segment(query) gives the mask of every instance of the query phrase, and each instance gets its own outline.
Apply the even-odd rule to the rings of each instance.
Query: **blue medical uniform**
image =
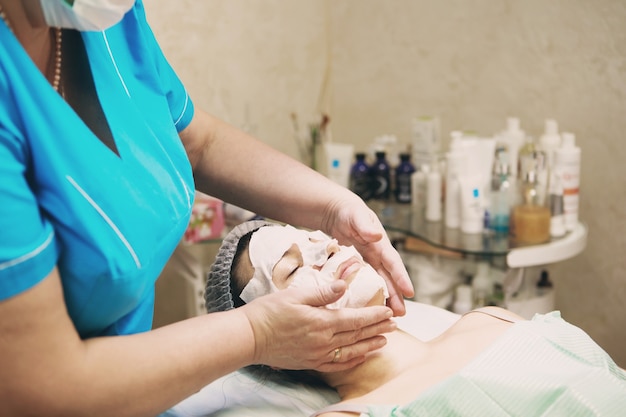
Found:
[[[0,301],[34,287],[58,265],[69,314],[81,337],[138,333],[151,329],[154,300],[154,283],[187,226],[194,196],[192,169],[178,134],[193,118],[193,106],[184,87],[164,57],[146,21],[144,7],[139,0],[119,24],[103,32],[81,33],[97,93],[116,145],[117,153],[111,150],[92,132],[41,74],[4,23],[0,24]]]

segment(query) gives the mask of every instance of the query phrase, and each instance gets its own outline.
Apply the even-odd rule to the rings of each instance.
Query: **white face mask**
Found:
[[[50,26],[67,28],[82,31],[102,31],[118,23],[134,4],[136,0],[74,0],[72,5],[68,0],[40,0],[41,5],[46,22]]]
[[[247,303],[260,296],[279,291],[272,279],[273,269],[289,248],[295,243],[302,254],[303,265],[294,273],[288,287],[309,288],[311,289],[328,284],[337,279],[352,278],[345,294],[337,301],[326,306],[327,308],[362,307],[381,291],[385,298],[389,297],[385,281],[370,265],[365,263],[354,247],[339,246],[336,241],[319,231],[311,232],[296,229],[289,225],[281,227],[263,227],[254,233],[249,243],[249,256],[255,271],[253,277],[243,290],[240,296]],[[330,245],[338,249],[330,259],[328,249]],[[343,267],[342,277],[335,277],[335,273]]]

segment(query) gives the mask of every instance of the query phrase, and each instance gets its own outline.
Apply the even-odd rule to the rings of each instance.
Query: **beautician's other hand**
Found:
[[[244,312],[252,328],[255,342],[254,363],[267,365],[283,369],[313,369],[325,372],[339,371],[351,368],[364,361],[366,353],[380,348],[386,344],[386,339],[380,334],[396,330],[396,325],[391,319],[392,311],[384,306],[332,310],[320,307],[336,301],[345,293],[346,285],[344,281],[337,281],[327,286],[312,289],[287,289],[258,298],[237,310]],[[335,349],[340,349],[340,355],[335,354]]]
[[[362,200],[355,196],[354,199],[342,199],[334,204],[327,212],[323,226],[323,230],[338,240],[340,244],[349,245],[354,245],[368,263],[386,280],[389,292],[389,298],[387,303],[397,317],[405,314],[404,297],[413,297],[414,291],[408,273],[398,252],[393,248],[383,227],[376,215]]]

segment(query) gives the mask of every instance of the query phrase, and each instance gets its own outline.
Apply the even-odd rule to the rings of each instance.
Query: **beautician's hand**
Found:
[[[354,245],[368,263],[386,280],[389,292],[389,298],[387,303],[397,317],[406,313],[403,296],[411,298],[414,294],[413,287],[399,253],[393,248],[383,227],[374,212],[370,209],[359,199],[343,199],[329,210],[322,229],[338,240],[340,244],[349,245]]]
[[[396,324],[391,320],[392,312],[389,308],[382,306],[332,310],[320,307],[338,300],[347,289],[344,281],[336,281],[330,285],[312,290],[295,288],[284,290],[261,297],[238,309],[244,312],[252,328],[255,341],[254,363],[263,364],[283,369],[312,369],[327,372],[349,369],[364,361],[364,355],[385,345],[387,340],[380,334],[396,330]]]

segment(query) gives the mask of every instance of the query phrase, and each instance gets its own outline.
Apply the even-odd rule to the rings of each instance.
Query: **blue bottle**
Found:
[[[366,157],[366,153],[355,153],[356,161],[352,166],[350,173],[350,190],[352,191],[366,201],[371,197],[370,174],[370,166],[365,162]]]
[[[415,172],[415,167],[410,160],[410,154],[406,153],[400,153],[400,164],[396,167],[395,178],[395,195],[397,203],[411,203],[412,199],[411,175]]]
[[[386,159],[386,153],[383,151],[378,151],[375,153],[376,159],[370,170],[371,176],[371,198],[378,200],[389,200],[391,187],[390,181],[391,173],[390,165]]]

